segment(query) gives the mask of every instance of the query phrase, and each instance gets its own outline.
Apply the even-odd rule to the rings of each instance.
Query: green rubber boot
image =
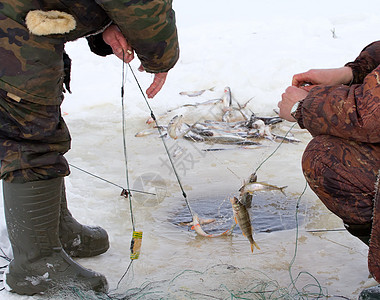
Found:
[[[106,252],[109,248],[108,234],[103,228],[99,227],[86,226],[81,224],[76,220],[74,219],[67,206],[65,187],[63,182],[61,199],[60,214],[59,235],[62,246],[66,253],[72,257],[92,257]]]
[[[106,292],[108,288],[106,278],[102,275],[87,269],[78,264],[69,257],[63,249],[60,242],[58,233],[59,227],[60,204],[63,181],[63,177],[54,179],[24,183],[13,183],[3,182],[4,206],[7,227],[14,257],[4,275],[4,284],[7,290],[23,295],[32,295],[74,288],[84,290],[92,290],[96,292]]]

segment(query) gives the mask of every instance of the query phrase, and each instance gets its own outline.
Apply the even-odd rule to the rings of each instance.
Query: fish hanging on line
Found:
[[[253,231],[250,218],[249,213],[245,206],[235,197],[231,197],[230,201],[232,205],[234,218],[236,224],[238,224],[243,234],[247,238],[251,245],[251,252],[253,252],[254,248],[255,247],[260,250],[260,248],[254,240],[253,237]]]
[[[270,191],[275,190],[279,191],[285,195],[286,197],[284,190],[287,186],[280,187],[262,182],[247,182],[249,183],[244,183],[242,187],[239,190],[241,195],[245,194],[247,193],[252,194],[259,191]]]
[[[253,195],[247,192],[245,193],[241,193],[239,199],[240,203],[242,203],[247,209],[251,207]],[[255,172],[251,174],[248,179],[248,183],[258,182],[257,181],[257,176],[256,172]]]
[[[223,236],[227,236],[231,235],[236,225],[237,224],[233,224],[233,226],[229,229],[221,233],[217,234],[209,234],[205,232],[202,228],[200,224],[199,218],[195,213],[193,216],[193,225],[191,228],[191,229],[196,231],[197,234],[204,237],[213,238]]]

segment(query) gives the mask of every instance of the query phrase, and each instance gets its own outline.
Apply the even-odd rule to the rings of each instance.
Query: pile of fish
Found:
[[[220,117],[220,119],[197,121],[192,124],[184,123],[184,115],[178,114],[172,117],[167,126],[160,126],[157,131],[157,124],[152,128],[139,132],[134,136],[140,137],[155,133],[160,132],[162,136],[175,139],[183,138],[195,142],[202,142],[216,144],[251,145],[258,145],[261,138],[273,141],[300,142],[300,140],[289,134],[285,136],[273,133],[272,129],[274,125],[283,121],[279,116],[260,117],[246,108],[251,99],[242,105],[233,100],[230,87],[225,87],[223,97],[194,104],[186,104],[174,109],[167,111],[170,113],[180,108],[187,107],[202,107],[212,105],[213,110],[217,104],[222,107],[216,114],[214,109],[211,114],[215,117]],[[201,92],[182,92],[181,95],[196,96]],[[147,124],[151,124],[155,122],[151,118],[147,120]]]

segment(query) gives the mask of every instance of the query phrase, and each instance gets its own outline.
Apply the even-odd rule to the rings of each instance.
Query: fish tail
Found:
[[[255,246],[259,251],[260,249],[260,248],[256,242],[254,241],[253,241],[250,246],[251,246],[251,250],[252,254]]]
[[[253,245],[259,250],[261,250],[257,243],[254,241],[252,246],[251,244],[252,247]]]
[[[236,223],[234,224],[232,224],[231,228],[222,233],[221,236],[228,236],[232,234],[235,227],[236,227]]]
[[[284,196],[287,196],[285,192],[284,191],[284,189],[288,187],[289,186],[282,186],[284,187],[280,187],[280,190],[282,194],[284,194]]]

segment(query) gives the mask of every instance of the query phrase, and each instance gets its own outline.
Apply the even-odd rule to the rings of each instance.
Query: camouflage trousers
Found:
[[[326,135],[321,135],[314,138],[309,144],[305,150],[302,161],[303,172],[310,187],[329,210],[338,216],[347,224],[356,224],[361,225],[372,223],[373,208],[373,204],[375,193],[375,185],[380,167],[380,145],[360,143]]]
[[[71,139],[68,129],[61,115],[60,105],[44,105],[28,102],[27,100],[10,98],[6,91],[0,89],[0,158],[1,164],[0,173],[1,179],[10,182],[22,183],[32,181],[50,179],[69,175],[69,169],[68,164],[63,155],[70,149]]]

